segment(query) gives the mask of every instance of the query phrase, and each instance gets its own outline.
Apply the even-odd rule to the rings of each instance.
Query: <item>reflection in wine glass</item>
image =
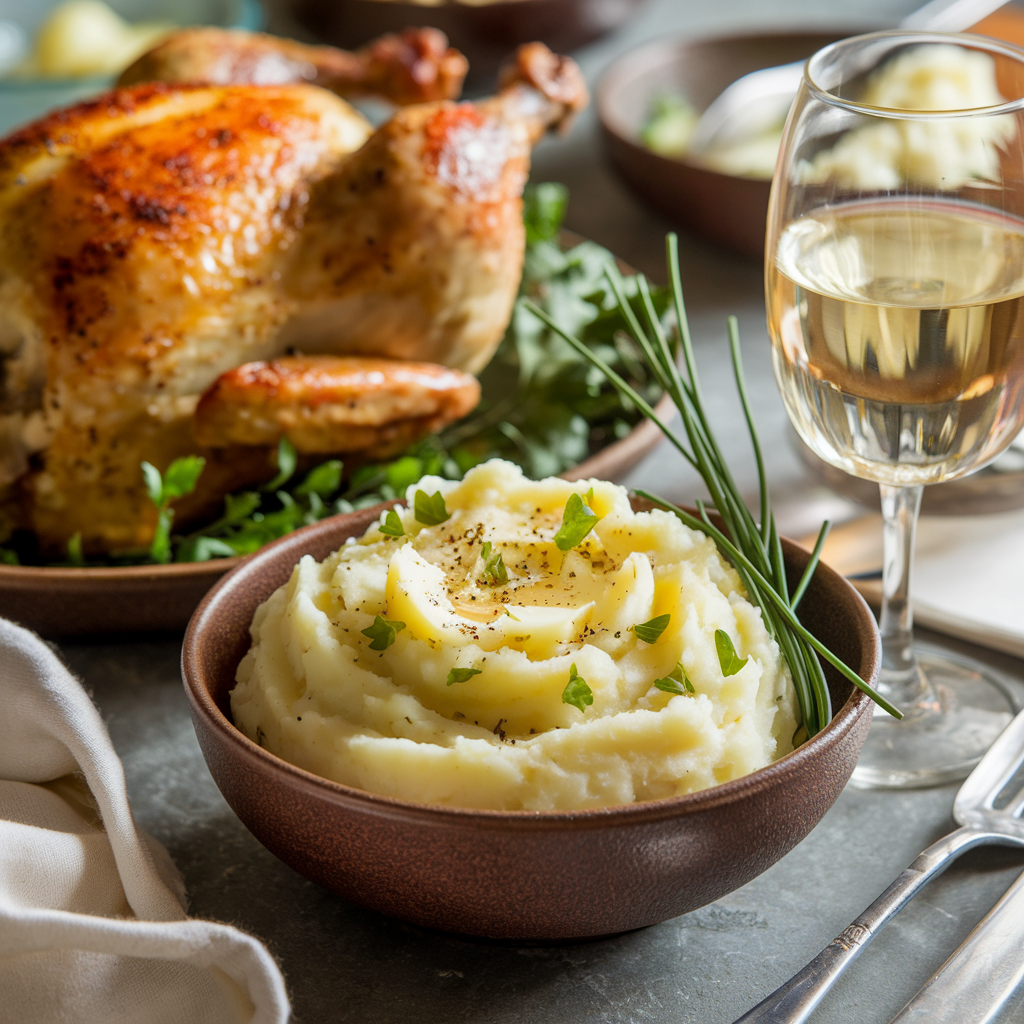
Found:
[[[1015,710],[1004,690],[979,667],[954,658],[914,654],[909,590],[914,533],[923,485],[965,475],[997,457],[1024,425],[1024,52],[978,37],[890,31],[849,39],[823,49],[811,59],[785,129],[767,222],[766,287],[775,372],[788,414],[804,442],[828,464],[880,484],[885,522],[884,597],[880,621],[883,643],[882,693],[906,713],[902,723],[878,711],[853,781],[861,785],[914,786],[934,784],[965,776]]]

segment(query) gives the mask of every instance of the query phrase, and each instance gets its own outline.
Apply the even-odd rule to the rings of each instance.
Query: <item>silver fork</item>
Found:
[[[802,1024],[840,976],[879,931],[929,881],[944,870],[961,853],[976,846],[993,843],[1024,847],[1024,772],[1024,711],[1013,719],[960,788],[954,803],[953,815],[961,827],[926,849],[865,911],[789,981],[734,1023],[746,1024]]]

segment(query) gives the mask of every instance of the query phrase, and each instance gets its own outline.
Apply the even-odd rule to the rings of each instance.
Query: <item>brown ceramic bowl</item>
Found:
[[[621,932],[659,922],[712,902],[763,872],[804,838],[834,802],[851,775],[870,722],[870,700],[829,669],[829,684],[837,713],[825,731],[771,765],[739,780],[683,797],[592,810],[548,812],[483,811],[419,804],[379,796],[319,778],[278,758],[249,740],[230,722],[229,699],[237,665],[250,645],[249,624],[258,605],[288,579],[301,554],[321,559],[379,516],[380,507],[317,523],[272,544],[234,570],[209,593],[190,622],[182,651],[183,677],[200,746],[218,787],[243,822],[266,847],[297,871],[351,901],[416,924],[461,934],[530,942],[578,940]],[[880,654],[877,629],[867,605],[844,579],[821,565],[800,607],[805,624],[869,682],[877,678]],[[784,541],[787,569],[795,582],[809,557],[802,548]]]
[[[469,58],[471,83],[493,78],[499,66],[519,44],[539,40],[558,52],[568,52],[609,32],[625,21],[646,0],[500,0],[482,4],[444,1],[432,5],[391,0],[289,0],[295,17],[320,39],[347,48],[355,48],[380,35],[410,26],[430,25],[445,31],[451,44]]]
[[[681,95],[701,112],[731,83],[751,71],[808,58],[825,45],[860,30],[765,34],[658,41],[631,51],[614,63],[601,79],[597,91],[597,107],[606,148],[615,167],[638,194],[674,222],[700,236],[747,257],[762,260],[770,181],[727,175],[701,166],[698,162],[658,155],[645,146],[639,137],[654,100],[663,95]]]

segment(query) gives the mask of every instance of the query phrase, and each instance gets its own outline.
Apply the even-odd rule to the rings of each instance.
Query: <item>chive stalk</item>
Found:
[[[612,265],[607,270],[608,282],[627,328],[658,385],[672,398],[683,423],[682,435],[670,429],[643,397],[599,356],[528,299],[523,305],[600,371],[616,389],[656,425],[704,481],[724,530],[714,524],[703,502],[697,502],[697,517],[653,494],[639,490],[638,494],[676,515],[682,522],[712,538],[738,573],[752,602],[760,608],[767,630],[777,642],[791,674],[806,732],[810,737],[824,728],[833,716],[822,658],[895,718],[903,716],[803,626],[795,612],[814,575],[829,525],[825,522],[798,585],[790,594],[780,540],[771,506],[763,454],[749,402],[735,316],[727,320],[733,373],[755,458],[759,488],[759,521],[746,505],[719,446],[707,416],[682,294],[676,235],[668,235],[666,249],[671,293],[678,326],[671,340],[654,308],[648,283],[642,275],[637,277],[638,306],[646,325],[627,298],[620,274]]]

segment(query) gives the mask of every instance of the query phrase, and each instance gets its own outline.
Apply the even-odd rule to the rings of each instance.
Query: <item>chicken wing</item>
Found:
[[[283,357],[246,364],[220,376],[200,398],[195,415],[195,435],[200,444],[213,449],[231,446],[274,446],[285,436],[301,454],[358,453],[369,460],[393,457],[422,437],[468,414],[480,400],[480,384],[473,376],[437,365],[363,357]]]
[[[330,46],[312,46],[265,34],[208,27],[195,27],[173,32],[122,72],[117,86],[125,87],[153,81],[215,85],[249,84],[274,85],[303,82],[319,85],[341,96],[378,96],[399,105],[453,98],[459,95],[469,65],[459,52],[448,47],[445,34],[433,28],[413,28],[377,39],[353,54]]]

